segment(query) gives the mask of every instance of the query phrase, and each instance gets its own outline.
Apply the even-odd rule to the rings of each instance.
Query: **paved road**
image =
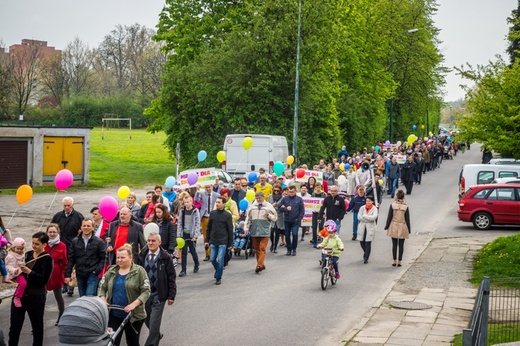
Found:
[[[324,291],[320,289],[319,251],[312,249],[308,241],[300,242],[297,257],[285,257],[283,249],[277,254],[268,253],[266,261],[267,270],[258,275],[254,273],[255,259],[234,258],[226,269],[220,286],[214,286],[212,265],[204,261],[198,274],[191,273],[192,263],[190,258],[188,276],[178,279],[178,295],[174,306],[166,308],[163,320],[164,344],[183,343],[195,345],[212,345],[231,344],[244,341],[252,345],[271,345],[280,344],[303,345],[339,345],[345,335],[383,293],[404,268],[391,267],[391,243],[383,229],[391,199],[385,196],[383,203],[378,230],[369,265],[362,263],[362,253],[359,243],[351,240],[352,214],[348,214],[342,226],[341,236],[347,246],[340,263],[341,278],[337,285]],[[404,262],[410,262],[431,237],[459,236],[463,234],[471,235],[475,233],[471,225],[459,223],[456,219],[457,181],[461,167],[467,163],[476,163],[480,161],[480,153],[476,144],[472,150],[458,156],[452,161],[445,161],[441,169],[424,175],[422,185],[414,187],[413,194],[406,199],[411,207],[412,233],[411,239],[406,244]],[[48,295],[45,345],[57,345],[57,329],[53,326],[57,314],[53,296]],[[85,212],[108,191],[78,194],[77,208]],[[1,304],[0,309],[0,328],[8,330],[9,304]],[[31,206],[33,212],[46,213],[53,195],[47,195],[44,200]],[[0,196],[0,206],[12,213],[12,202],[7,201],[8,196]],[[30,344],[30,327],[27,323],[22,336],[22,344]],[[33,227],[25,232],[30,232],[41,223],[42,217],[31,221]],[[21,215],[31,215],[29,210],[20,210]],[[15,217],[12,224],[22,223],[19,217]],[[52,207],[52,213],[60,209],[59,204]],[[198,249],[199,255],[204,251],[200,243]],[[143,341],[148,331],[143,327]],[[511,234],[506,229],[497,232]]]

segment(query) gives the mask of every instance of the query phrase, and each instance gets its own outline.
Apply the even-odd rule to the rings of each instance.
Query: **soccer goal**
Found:
[[[111,121],[115,122],[119,125],[120,125],[120,121],[127,121],[129,129],[129,135],[131,140],[132,138],[131,134],[132,124],[132,119],[130,118],[125,118],[109,117],[106,117],[102,118],[102,127],[101,125],[102,131],[102,139],[104,139],[104,131],[105,127],[110,128]],[[114,116],[111,114],[107,114],[107,116]]]

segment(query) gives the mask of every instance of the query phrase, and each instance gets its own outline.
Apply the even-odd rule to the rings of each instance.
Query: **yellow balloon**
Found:
[[[32,198],[33,192],[32,188],[28,185],[22,185],[17,189],[16,196],[17,201],[19,204],[23,204],[27,202]]]
[[[219,163],[222,163],[226,158],[226,153],[223,151],[219,151],[217,154],[217,159]]]
[[[381,179],[378,181],[380,185],[383,185],[384,183],[385,182]]]
[[[250,202],[252,202],[255,198],[255,192],[252,190],[248,190],[246,193],[246,199]]]
[[[290,155],[289,155],[286,160],[287,162],[287,164],[292,165],[294,162],[294,156]]]
[[[253,143],[253,139],[250,137],[245,137],[243,141],[243,148],[246,150],[250,149],[252,147]]]
[[[125,199],[129,196],[130,192],[130,188],[127,186],[121,186],[118,190],[117,194],[120,199]]]
[[[344,171],[345,167],[344,168],[344,163],[342,163],[339,165],[340,171]]]

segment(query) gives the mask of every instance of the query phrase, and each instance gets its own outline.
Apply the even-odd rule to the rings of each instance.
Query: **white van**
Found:
[[[461,198],[471,185],[475,185],[492,183],[496,178],[509,178],[507,177],[518,178],[520,175],[520,165],[506,165],[474,164],[466,164],[463,168],[460,174],[459,181],[459,198]]]
[[[223,149],[226,154],[226,159],[222,163],[222,169],[230,174],[231,176],[238,177],[244,176],[247,172],[256,171],[263,167],[269,173],[273,173],[273,166],[276,161],[280,161],[284,163],[289,155],[287,141],[284,136],[276,136],[257,134],[228,134],[225,139]],[[247,137],[251,137],[253,141],[252,147],[245,151],[243,145],[243,140]]]

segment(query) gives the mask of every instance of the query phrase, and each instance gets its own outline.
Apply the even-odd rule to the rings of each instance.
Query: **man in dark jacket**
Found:
[[[93,234],[94,228],[94,222],[90,219],[86,219],[82,221],[81,229],[82,235],[73,239],[71,245],[68,249],[68,262],[65,277],[65,282],[69,284],[73,268],[75,267],[77,283],[80,296],[93,296],[97,295],[99,276],[104,266],[106,258],[106,246],[105,242]]]
[[[358,194],[351,200],[347,209],[347,212],[352,210],[353,214],[353,235],[352,240],[356,240],[357,239],[358,217],[358,213],[361,207],[366,204],[365,187],[361,186],[358,190]]]
[[[397,188],[400,175],[400,171],[399,170],[400,168],[395,157],[392,157],[391,162],[387,167],[388,171],[388,187],[390,191],[391,197],[394,198],[396,188]]]
[[[401,179],[406,189],[406,194],[409,195],[411,194],[413,187],[414,180],[416,169],[416,163],[415,163],[413,155],[409,155],[406,162],[402,165],[401,170]]]
[[[65,244],[68,250],[71,244],[73,239],[78,236],[81,228],[82,222],[84,218],[82,214],[74,209],[74,201],[72,197],[64,197],[62,201],[63,206],[63,210],[55,214],[52,219],[50,223],[55,223],[59,225],[60,229],[60,238]],[[68,285],[64,285],[63,289],[63,293],[67,292],[69,296],[73,296],[74,288]]]
[[[153,232],[147,236],[147,246],[139,256],[139,264],[144,267],[147,272],[150,282],[151,295],[145,304],[146,315],[145,323],[149,330],[149,335],[144,345],[159,345],[159,341],[163,336],[160,330],[164,308],[166,303],[170,306],[174,304],[176,293],[176,274],[172,259],[168,252],[161,248],[162,241],[160,234]]]
[[[106,239],[107,245],[107,250],[109,253],[109,264],[115,264],[115,254],[119,247],[127,243],[132,245],[134,262],[136,261],[141,250],[145,247],[146,243],[144,236],[144,230],[142,225],[132,219],[132,214],[129,208],[123,207],[120,211],[119,220],[111,222],[109,228]]]
[[[298,230],[305,211],[304,203],[302,198],[296,195],[296,186],[290,185],[288,188],[288,195],[282,198],[278,204],[277,209],[284,212],[284,221],[287,251],[286,256],[296,256],[296,250],[298,242]]]
[[[345,201],[342,197],[338,195],[339,191],[339,187],[334,185],[329,188],[330,195],[325,198],[319,211],[318,220],[323,220],[323,215],[325,214],[327,220],[332,220],[336,223],[337,229],[337,233],[339,236],[341,221],[344,217],[346,210]],[[318,221],[323,224],[325,222]]]
[[[233,227],[231,214],[225,210],[225,201],[224,197],[218,196],[215,203],[216,209],[211,211],[208,222],[205,241],[205,245],[210,247],[210,259],[215,269],[215,273],[214,277],[216,280],[215,284],[220,286],[224,267],[224,263],[226,251],[231,250],[233,243]]]

